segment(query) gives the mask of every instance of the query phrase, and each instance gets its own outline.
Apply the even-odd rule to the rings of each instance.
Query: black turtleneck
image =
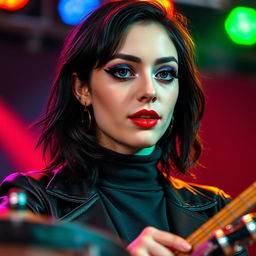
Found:
[[[129,243],[137,237],[146,226],[153,226],[162,230],[169,230],[166,212],[166,206],[163,188],[160,183],[160,172],[157,170],[156,165],[161,155],[161,149],[157,147],[152,154],[144,156],[138,155],[123,155],[104,148],[102,149],[103,158],[99,165],[99,176],[97,186],[100,197],[109,215],[119,234],[120,238],[127,243]]]

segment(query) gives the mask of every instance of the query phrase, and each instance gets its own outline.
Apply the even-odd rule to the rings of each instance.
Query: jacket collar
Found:
[[[181,180],[173,178],[167,180],[164,178],[163,182],[165,191],[167,204],[166,206],[168,218],[172,222],[169,223],[170,231],[176,234],[185,238],[187,237],[205,223],[210,218],[206,215],[199,213],[212,208],[216,206],[217,202],[214,198],[210,198],[195,187]]]
[[[165,192],[168,199],[178,206],[194,211],[201,211],[212,207],[216,205],[216,200],[208,196],[188,183],[176,178],[171,177],[170,179],[166,179],[163,175],[162,180]],[[71,179],[60,170],[55,170],[53,176],[48,184],[46,189],[48,193],[55,196],[65,200],[73,202],[82,203],[86,201],[93,196],[96,192],[95,187],[89,187],[87,183],[79,178]]]
[[[67,174],[61,169],[59,169],[54,171],[54,175],[53,176],[49,182],[46,188],[47,193],[54,195],[59,198],[63,199],[67,201],[79,203],[80,202],[82,203],[86,201],[92,197],[96,192],[95,188],[93,187],[89,187],[87,182],[77,177],[73,177],[69,178]]]
[[[172,202],[173,203],[180,207],[182,207],[188,210],[195,211],[202,211],[210,208],[216,205],[217,203],[216,199],[212,197],[207,196],[206,193],[202,193],[199,189],[198,185],[194,186],[193,185],[176,178],[172,177],[167,180],[167,179],[163,177],[163,182],[165,191],[168,196]]]
[[[214,207],[217,203],[216,200],[207,196],[191,185],[178,179],[172,178],[168,180],[162,176],[164,190],[166,195],[168,219],[171,219],[170,227],[170,231],[183,237],[186,237],[208,220],[208,218],[198,212]],[[99,198],[99,197],[95,187],[89,188],[84,181],[80,179],[74,180],[67,179],[65,175],[61,171],[56,171],[47,186],[47,193],[66,201],[78,203],[76,214],[72,213],[68,213],[60,218],[66,222],[77,220],[80,222],[89,224],[95,227],[106,230],[117,235],[117,231],[104,206]]]

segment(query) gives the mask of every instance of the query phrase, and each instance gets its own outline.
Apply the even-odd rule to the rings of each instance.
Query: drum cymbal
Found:
[[[47,251],[47,250],[62,251],[62,255],[77,255],[100,256],[128,256],[129,254],[121,244],[110,236],[108,237],[104,232],[104,235],[95,230],[91,227],[85,226],[82,227],[73,223],[65,224],[58,221],[42,215],[36,215],[31,212],[23,210],[4,210],[0,217],[0,247],[9,245],[12,246],[38,248],[38,252],[43,250]],[[64,251],[71,252],[76,254],[64,254]],[[51,254],[49,252],[43,255],[59,255],[57,254]],[[39,256],[44,254],[35,254]],[[19,254],[14,255],[18,256]]]

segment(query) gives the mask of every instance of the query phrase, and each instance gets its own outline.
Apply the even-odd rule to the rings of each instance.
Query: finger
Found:
[[[143,232],[146,236],[150,236],[157,242],[167,247],[170,247],[179,250],[183,252],[188,252],[192,248],[190,244],[184,239],[178,236],[171,233],[165,231],[159,230],[153,227],[146,227]]]
[[[142,256],[146,255],[155,256],[173,256],[174,254],[168,249],[162,245],[156,242],[151,236],[147,235],[144,234],[136,239],[133,244],[128,246],[127,248],[131,254],[133,256]]]
[[[132,256],[151,256],[148,252],[146,248],[141,247],[137,247],[131,248],[127,247],[127,248],[129,252]]]
[[[174,254],[169,249],[155,241],[152,237],[148,236],[144,236],[142,239],[143,241],[142,245],[146,247],[149,254],[149,255],[154,256],[174,256]]]

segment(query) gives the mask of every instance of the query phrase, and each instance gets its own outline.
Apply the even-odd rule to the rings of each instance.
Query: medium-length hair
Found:
[[[188,175],[191,167],[198,161],[202,148],[198,131],[204,108],[204,97],[198,73],[194,63],[194,44],[188,31],[186,18],[176,10],[172,13],[155,1],[117,1],[106,3],[90,14],[81,24],[74,28],[65,41],[57,66],[55,79],[52,85],[45,116],[37,123],[43,127],[38,143],[44,145],[44,155],[49,151],[50,160],[47,169],[53,169],[65,166],[75,173],[94,181],[96,176],[96,162],[100,157],[92,108],[90,109],[92,116],[92,125],[89,129],[81,122],[83,107],[75,97],[72,90],[72,73],[76,72],[80,80],[90,84],[90,76],[93,69],[103,67],[116,52],[129,28],[133,23],[158,23],[165,29],[176,48],[178,54],[179,68],[179,93],[174,112],[174,125],[170,124],[167,130],[157,143],[162,149],[162,154],[159,164],[162,172],[168,176],[174,171]]]

